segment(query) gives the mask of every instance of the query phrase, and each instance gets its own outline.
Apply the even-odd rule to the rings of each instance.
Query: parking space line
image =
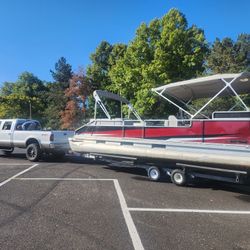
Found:
[[[133,245],[135,250],[143,250],[144,248],[143,246],[137,230],[134,223],[126,202],[126,201],[121,188],[117,179],[104,179],[84,178],[15,178],[15,180],[28,181],[112,181],[115,187],[123,215],[130,235]]]
[[[21,175],[29,171],[39,165],[40,164],[35,164],[30,167],[20,172],[4,181],[0,183],[0,187],[1,187],[12,180]]]
[[[115,178],[114,183],[117,193],[120,203],[125,220],[129,231],[129,233],[133,243],[134,249],[144,249],[140,238],[136,228],[129,210],[124,196],[118,181]]]
[[[250,213],[250,211],[246,211],[226,210],[211,210],[193,209],[174,209],[168,208],[164,209],[156,208],[128,208],[129,211],[138,212],[165,212],[182,213],[200,213],[217,214],[227,214],[244,215],[249,215]]]
[[[21,180],[30,180],[35,181],[35,180],[39,181],[43,180],[47,181],[45,180],[51,181],[55,180],[56,181],[112,181],[115,179],[103,179],[87,178],[16,178],[14,179]]]
[[[28,166],[31,164],[25,163],[0,163],[0,166],[20,166],[18,165],[23,166]]]

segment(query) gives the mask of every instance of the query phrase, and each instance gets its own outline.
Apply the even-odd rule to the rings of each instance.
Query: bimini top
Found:
[[[118,101],[126,104],[130,104],[130,102],[126,99],[116,94],[106,91],[99,90],[95,90],[93,93],[94,98],[98,100],[100,100],[100,97],[104,97],[110,99]]]
[[[137,112],[133,107],[131,103],[126,99],[116,94],[106,91],[99,90],[95,90],[93,93],[93,96],[95,100],[95,110],[94,119],[96,119],[97,108],[97,104],[98,104],[100,108],[101,108],[108,119],[111,119],[111,116],[105,106],[101,99],[101,97],[103,97],[109,99],[115,100],[122,103],[126,104],[129,109],[135,116],[138,120],[141,120],[141,118]]]
[[[214,96],[221,91],[220,96],[224,96],[228,95],[228,92],[224,91],[228,86],[233,92],[233,90],[238,94],[245,94],[250,93],[250,73],[246,72],[235,74],[220,74],[188,80],[172,83],[159,87],[151,89],[159,95],[165,94],[186,102],[193,99],[205,98],[209,98]]]

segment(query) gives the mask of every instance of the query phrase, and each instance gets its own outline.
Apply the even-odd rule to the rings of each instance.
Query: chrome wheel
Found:
[[[161,176],[159,169],[155,167],[150,167],[152,168],[149,168],[148,172],[148,176],[150,179],[151,180],[156,181],[160,179],[160,174]]]
[[[172,171],[171,175],[171,179],[173,183],[179,186],[182,186],[186,184],[186,177],[185,172],[179,169],[176,169]]]
[[[181,183],[183,182],[183,177],[180,173],[176,173],[174,176],[175,182],[180,184]]]

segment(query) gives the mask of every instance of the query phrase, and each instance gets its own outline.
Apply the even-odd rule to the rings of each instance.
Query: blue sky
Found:
[[[162,17],[166,13],[173,7],[177,8],[184,13],[188,21],[189,25],[195,24],[200,28],[204,29],[207,40],[211,43],[216,37],[223,38],[227,36],[236,39],[238,34],[243,33],[250,33],[250,0],[210,0],[206,1],[196,0],[115,0],[39,0],[0,0],[0,83],[7,81],[15,81],[20,73],[24,71],[32,72],[42,80],[52,80],[49,70],[54,68],[55,62],[62,56],[66,57],[67,61],[72,65],[73,70],[77,70],[79,66],[86,67],[90,62],[89,57],[101,41],[105,40],[111,43],[127,43],[133,39],[136,28],[143,22],[148,22],[154,18]]]

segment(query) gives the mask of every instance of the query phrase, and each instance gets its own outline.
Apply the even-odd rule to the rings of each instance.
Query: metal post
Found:
[[[31,120],[32,118],[32,110],[31,101],[29,99],[29,114]]]
[[[97,101],[95,100],[94,114],[94,120],[96,120],[97,110]]]
[[[238,100],[239,100],[246,110],[247,111],[249,111],[249,109],[243,101],[238,94],[231,85],[232,83],[231,81],[228,85],[228,86],[232,91],[235,95]],[[226,85],[227,83],[223,78],[222,80]]]
[[[153,91],[169,102],[181,110],[187,114],[191,117],[192,117],[192,114],[187,111],[172,101],[161,93],[165,92],[164,91],[160,92],[160,93],[154,90]]]
[[[224,87],[212,98],[201,108],[191,117],[192,119],[202,111],[206,107],[216,98],[226,89],[232,84],[230,83],[232,83],[239,77],[235,77],[234,79],[229,82],[226,81],[222,78],[221,80],[226,84],[225,87]]]

